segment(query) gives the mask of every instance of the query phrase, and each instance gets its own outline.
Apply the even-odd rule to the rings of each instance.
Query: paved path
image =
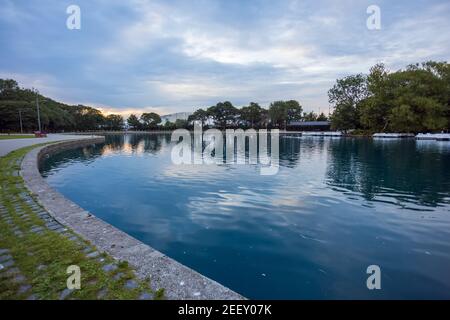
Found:
[[[15,150],[25,147],[37,144],[67,140],[80,139],[80,135],[75,135],[53,134],[49,134],[47,138],[41,138],[19,139],[14,139],[0,140],[0,157],[5,155]]]

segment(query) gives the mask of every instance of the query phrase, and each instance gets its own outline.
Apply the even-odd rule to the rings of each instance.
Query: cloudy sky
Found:
[[[302,0],[103,0],[0,0],[0,78],[15,78],[22,86],[39,88],[40,92],[57,100],[72,104],[86,104],[102,108],[108,112],[130,113],[153,110],[162,114],[180,111],[190,111],[228,99],[238,107],[254,101],[266,106],[272,101],[283,99],[298,99],[306,110],[328,111],[327,92],[337,78],[353,73],[366,72],[374,63],[383,62],[392,70],[429,59],[450,61],[450,0]],[[68,30],[66,8],[74,3],[81,8],[81,30]],[[367,7],[374,4],[381,8],[381,30],[367,30]]]

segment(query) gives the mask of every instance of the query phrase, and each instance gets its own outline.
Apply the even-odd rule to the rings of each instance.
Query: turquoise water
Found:
[[[450,298],[450,143],[407,140],[384,141],[344,138],[333,139],[309,138],[294,139],[280,138],[280,169],[276,176],[260,176],[257,165],[179,166],[172,164],[170,135],[144,135],[108,136],[105,144],[67,151],[52,157],[43,165],[42,172],[49,184],[69,198],[102,219],[186,265],[250,298],[267,299],[404,299]],[[368,265],[378,265],[381,269],[381,290],[367,290]]]

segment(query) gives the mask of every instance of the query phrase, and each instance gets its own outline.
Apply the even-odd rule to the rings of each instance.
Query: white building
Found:
[[[168,122],[175,123],[177,119],[178,120],[188,120],[188,117],[194,113],[190,112],[180,112],[178,113],[170,114],[162,116],[161,117],[162,122],[160,123],[163,125]]]

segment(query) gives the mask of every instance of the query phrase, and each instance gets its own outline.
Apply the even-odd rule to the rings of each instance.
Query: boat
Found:
[[[418,135],[417,133],[416,139],[421,140],[427,140],[446,141],[450,141],[450,133],[440,133],[436,134],[428,133],[419,133]]]
[[[406,133],[375,133],[374,135],[373,133],[373,138],[380,139],[390,139],[407,138],[413,138],[415,137],[414,134]]]

